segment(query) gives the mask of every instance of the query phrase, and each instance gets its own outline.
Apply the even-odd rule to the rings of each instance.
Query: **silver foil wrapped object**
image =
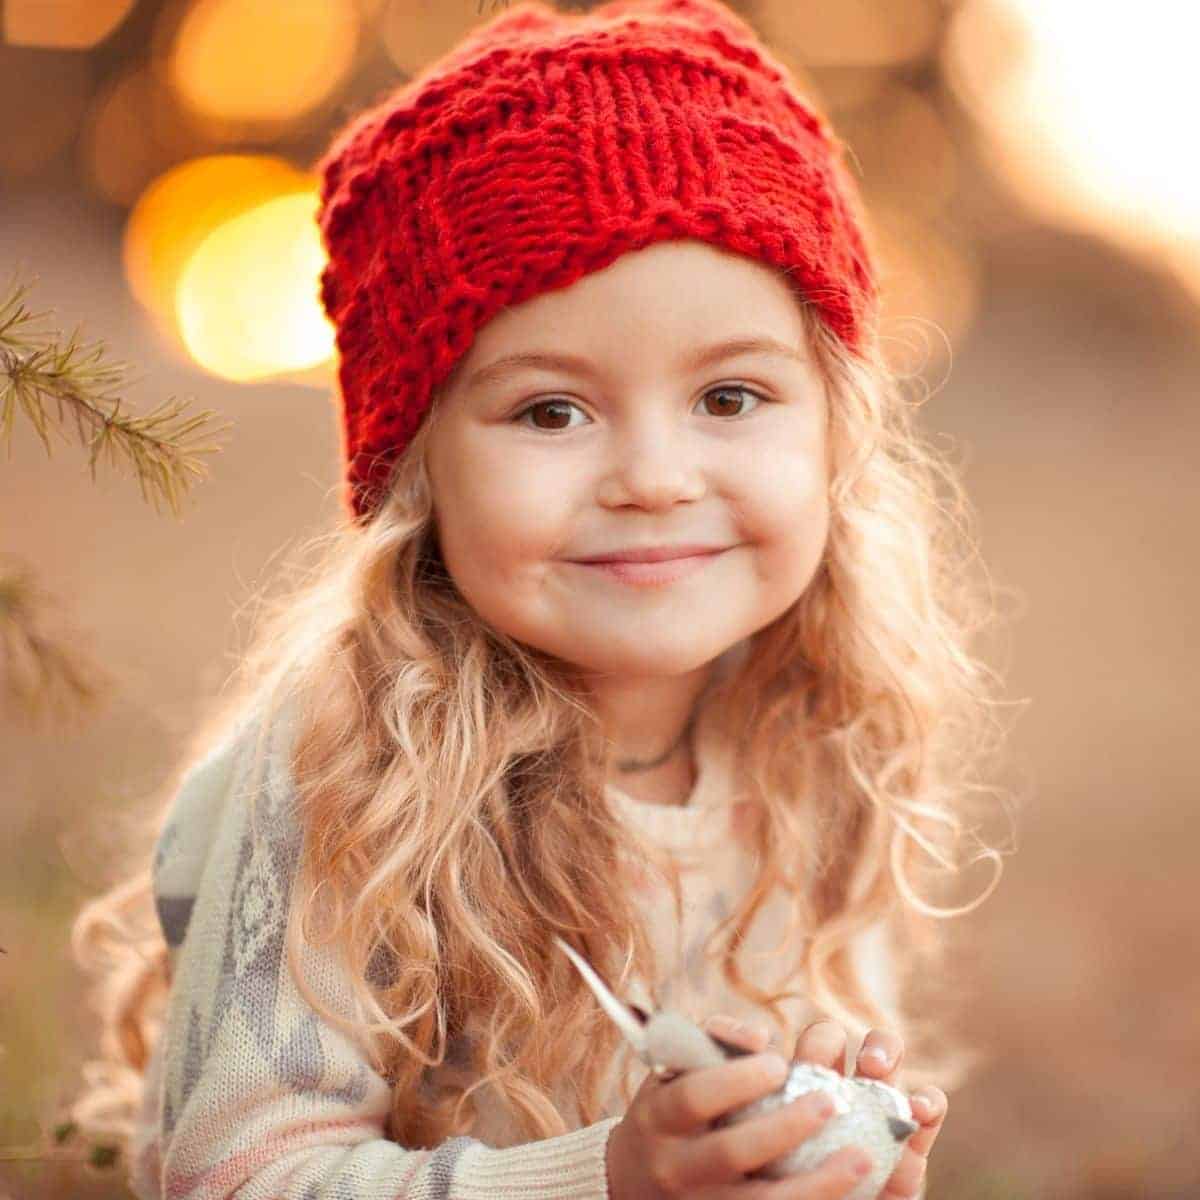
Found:
[[[850,1078],[814,1063],[794,1062],[783,1085],[754,1102],[724,1114],[712,1123],[715,1130],[771,1112],[813,1090],[823,1090],[831,1096],[836,1111],[816,1132],[791,1151],[747,1176],[751,1179],[776,1179],[812,1170],[845,1146],[856,1145],[867,1153],[874,1167],[848,1195],[848,1200],[876,1200],[898,1164],[908,1138],[919,1128],[905,1093],[887,1084],[862,1077]],[[639,1057],[660,1077],[673,1077],[686,1071],[715,1065],[753,1052],[706,1032],[679,1014],[667,1011],[648,1013],[636,1006],[624,1004],[613,995],[589,964],[557,935],[554,940],[576,966],[604,1010],[619,1027]]]

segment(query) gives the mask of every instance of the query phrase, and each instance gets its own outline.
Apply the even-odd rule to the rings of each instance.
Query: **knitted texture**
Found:
[[[612,0],[586,14],[562,14],[540,0],[523,0],[469,34],[448,54],[342,129],[317,165],[322,187],[318,221],[329,260],[321,276],[321,300],[337,334],[345,506],[353,520],[368,520],[386,492],[391,472],[454,364],[468,351],[477,330],[499,311],[603,268],[624,253],[667,239],[696,238],[775,266],[849,347],[857,350],[873,332],[878,300],[875,273],[860,221],[861,199],[843,160],[843,146],[746,22],[717,0]]]
[[[622,1049],[608,1064],[605,1108],[597,1121],[584,1125],[571,1079],[561,1079],[554,1099],[568,1126],[567,1133],[530,1142],[490,1087],[475,1093],[476,1125],[431,1147],[403,1145],[388,1133],[393,1088],[376,1070],[358,1042],[309,1003],[287,959],[284,940],[304,829],[290,764],[296,731],[294,706],[286,703],[271,726],[256,703],[231,730],[185,772],[159,833],[153,859],[154,900],[168,955],[171,985],[161,1032],[154,1044],[130,1157],[130,1186],[141,1200],[458,1200],[607,1200],[606,1140],[625,1109],[620,1083],[625,1070],[635,1091],[649,1069]],[[706,954],[707,938],[752,888],[757,871],[752,829],[719,709],[708,708],[696,725],[697,779],[686,806],[646,805],[609,786],[609,800],[631,831],[667,852],[679,867],[683,907],[677,912],[666,880],[631,872],[627,878],[663,971],[652,987],[635,975],[621,995],[646,1008],[661,1004],[698,1022],[718,1012],[765,1022],[786,1053],[803,1025],[824,1015],[802,991],[790,990],[781,1002],[782,1024],[733,988]],[[765,989],[776,979],[791,907],[777,890],[769,897],[743,939],[740,954]],[[309,988],[343,1020],[355,1017],[349,976],[331,945],[305,939],[296,968]],[[898,1000],[891,944],[879,923],[851,943],[857,965],[875,1000],[891,1011]],[[474,1011],[442,1064],[426,1069],[419,1086],[427,1097],[478,1079],[463,1069],[471,1041],[485,1036],[488,1013]],[[851,1031],[848,1061],[855,1061],[861,1040]],[[266,758],[256,769],[254,751],[265,735]]]

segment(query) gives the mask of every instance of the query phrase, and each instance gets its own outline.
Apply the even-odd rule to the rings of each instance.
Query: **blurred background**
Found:
[[[1200,1195],[1200,977],[1194,761],[1180,738],[1195,736],[1200,326],[1200,175],[1193,127],[1200,91],[1193,55],[1200,19],[1193,4],[1146,0],[1132,8],[1086,0],[747,0],[729,5],[747,17],[849,144],[882,262],[889,355],[928,392],[919,423],[960,465],[976,508],[982,552],[1013,626],[990,653],[1020,711],[999,783],[1026,799],[999,889],[969,919],[979,984],[966,1031],[992,1058],[957,1095],[929,1168],[929,1200],[1167,1200]],[[18,575],[40,590],[57,641],[107,681],[80,714],[35,722],[13,698],[28,664],[12,635],[17,591],[0,587],[0,1015],[0,1147],[31,1147],[44,1134],[94,1048],[66,938],[78,904],[109,884],[126,835],[173,770],[197,716],[230,674],[250,617],[246,605],[294,543],[341,521],[331,330],[317,304],[316,159],[335,130],[500,8],[485,0],[0,0],[0,278],[32,285],[27,302],[132,365],[125,406],[142,413],[173,396],[219,415],[232,429],[176,515],[156,510],[119,459],[88,470],[86,449],[51,428],[49,454],[23,411],[12,415],[0,478],[0,551],[8,584]],[[128,1197],[118,1168],[0,1160],[0,1197]]]

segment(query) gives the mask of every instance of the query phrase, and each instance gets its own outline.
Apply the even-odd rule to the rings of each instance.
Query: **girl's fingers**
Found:
[[[845,1031],[838,1022],[822,1019],[809,1024],[799,1036],[792,1061],[804,1061],[821,1065],[845,1075],[847,1040]]]
[[[868,1032],[859,1051],[856,1074],[883,1082],[891,1082],[904,1057],[905,1047],[903,1040],[893,1031],[881,1029],[873,1029]]]
[[[905,1148],[910,1148],[923,1157],[927,1157],[943,1125],[948,1109],[948,1099],[941,1090],[931,1085],[923,1087],[910,1098],[914,1118],[920,1123],[920,1128],[909,1137]],[[927,1095],[933,1103],[923,1105],[920,1100]]]
[[[926,1173],[928,1155],[942,1126],[948,1107],[948,1101],[943,1092],[932,1086],[924,1086],[910,1099],[914,1115],[921,1127],[909,1137],[898,1165],[877,1200],[916,1200]],[[921,1099],[927,1095],[932,1101],[932,1105],[921,1105]]]
[[[941,1129],[948,1110],[948,1098],[939,1088],[928,1084],[910,1097],[914,1118],[921,1127],[907,1140],[905,1152],[879,1200],[906,1200],[917,1195],[925,1172],[925,1161]],[[841,1025],[831,1020],[819,1020],[809,1024],[799,1036],[793,1060],[813,1062],[845,1074],[847,1038]],[[873,1028],[864,1040],[858,1059],[858,1074],[891,1083],[903,1060],[905,1049],[903,1041],[895,1032]],[[731,1017],[716,1015],[704,1023],[706,1031],[758,1053],[770,1044],[769,1031],[763,1026],[752,1024],[740,1027]],[[869,1051],[877,1046],[885,1050],[886,1061],[878,1061]]]
[[[886,1183],[883,1190],[878,1196],[878,1200],[914,1200],[918,1195],[926,1172],[927,1162],[925,1157],[912,1151],[910,1144],[905,1150],[895,1170]]]
[[[742,1023],[722,1013],[707,1019],[704,1024],[705,1031],[722,1039],[758,1053],[766,1049],[770,1040],[769,1032],[764,1026],[753,1023]]]

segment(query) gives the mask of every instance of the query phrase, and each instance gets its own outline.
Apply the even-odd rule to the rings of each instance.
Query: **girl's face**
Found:
[[[588,674],[651,678],[694,672],[775,619],[802,595],[819,567],[828,530],[825,392],[808,355],[798,307],[784,280],[764,265],[691,239],[654,243],[574,282],[501,312],[483,327],[436,400],[439,415],[428,445],[427,461],[442,559],[463,596],[490,627],[574,664]],[[698,568],[659,586],[633,586],[605,570],[575,561],[627,548],[681,543],[721,547]],[[702,358],[710,348],[732,339],[772,339],[783,347]],[[554,356],[563,361],[498,367],[501,358]]]

